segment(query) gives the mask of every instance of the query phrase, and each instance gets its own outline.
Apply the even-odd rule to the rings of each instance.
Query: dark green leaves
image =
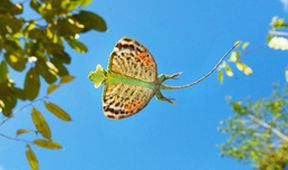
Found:
[[[80,53],[87,53],[88,51],[87,47],[86,46],[86,45],[81,42],[77,40],[69,40],[67,41],[70,46],[75,50]]]
[[[20,4],[14,4],[10,2],[12,1],[8,0],[1,0],[0,3],[0,13],[10,13],[14,15],[21,14],[23,11],[23,6]]]
[[[28,0],[29,6],[25,4],[25,10],[34,10],[37,14],[32,16],[20,15],[25,13],[23,4],[14,4],[12,0],[0,0],[0,112],[7,117],[15,116],[17,118],[17,114],[22,111],[22,107],[35,106],[37,101],[45,101],[45,107],[48,111],[43,112],[35,108],[32,109],[32,120],[37,130],[28,130],[24,128],[16,130],[16,138],[21,135],[31,132],[35,132],[40,134],[46,139],[38,139],[32,142],[27,139],[23,140],[18,140],[28,144],[32,144],[49,149],[61,149],[62,147],[51,139],[51,132],[47,122],[44,117],[44,113],[50,112],[58,118],[64,121],[71,121],[71,116],[59,106],[47,100],[49,95],[54,92],[64,84],[71,82],[75,78],[69,74],[67,67],[71,62],[72,56],[67,52],[65,40],[74,50],[80,53],[87,53],[88,50],[85,44],[77,39],[83,33],[92,30],[104,32],[107,29],[105,21],[98,15],[88,11],[82,11],[78,9],[89,4],[93,1],[91,0]],[[30,145],[27,145],[26,157],[30,165],[33,170],[39,170],[38,161]],[[19,82],[12,79],[8,74],[17,71],[17,76],[24,78],[24,87],[22,84],[23,81]],[[30,100],[27,105],[22,106],[23,102],[19,105],[19,110],[14,110],[18,100]],[[41,85],[48,88],[44,97],[36,98],[42,95]],[[24,137],[31,137],[33,133],[26,135]],[[21,3],[27,2],[25,0]]]
[[[31,68],[26,75],[25,81],[24,88],[25,95],[27,99],[31,100],[35,99],[38,95],[40,87],[40,81],[38,73],[35,69],[36,68]]]
[[[35,108],[33,108],[32,113],[32,119],[35,126],[37,130],[41,135],[47,139],[50,139],[51,137],[51,132],[49,127],[45,119],[41,113],[40,111],[39,111]]]
[[[89,31],[90,30],[94,30],[98,31],[103,32],[107,30],[106,22],[101,17],[94,13],[87,11],[82,10],[82,11],[79,12],[79,14],[76,14],[72,16],[72,19],[78,22],[83,25],[84,25],[84,29],[83,32]]]
[[[48,110],[55,115],[55,116],[64,121],[71,121],[71,119],[70,115],[58,106],[50,102],[44,102],[45,106],[47,109]]]
[[[0,64],[0,83],[7,81],[9,76],[8,72],[8,68],[6,62],[4,61],[3,60]]]

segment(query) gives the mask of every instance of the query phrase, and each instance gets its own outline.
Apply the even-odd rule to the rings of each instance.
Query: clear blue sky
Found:
[[[233,115],[225,100],[225,96],[230,95],[237,99],[242,99],[249,95],[254,99],[269,96],[271,92],[273,82],[284,83],[284,70],[288,62],[287,53],[264,48],[251,55],[243,57],[244,61],[254,69],[254,75],[248,78],[237,71],[235,79],[225,78],[223,85],[219,85],[216,73],[200,84],[188,89],[164,92],[166,96],[176,98],[177,107],[167,103],[158,101],[154,98],[144,110],[131,118],[119,121],[113,121],[105,118],[102,111],[101,96],[103,88],[95,89],[92,84],[87,78],[89,71],[94,70],[97,64],[101,64],[106,68],[109,55],[115,44],[122,36],[127,36],[135,39],[142,43],[150,50],[158,64],[158,73],[167,73],[184,72],[180,79],[169,84],[181,85],[195,80],[207,72],[232,45],[237,40],[251,40],[251,47],[265,43],[270,21],[273,16],[277,15],[281,17],[287,16],[279,0],[255,0],[251,1],[231,0],[180,0],[176,1],[154,0],[139,1],[127,0],[96,0],[87,9],[94,11],[104,17],[107,22],[109,30],[105,33],[89,32],[79,38],[89,46],[89,52],[83,56],[68,49],[73,58],[73,63],[68,67],[77,79],[72,83],[62,88],[51,96],[51,100],[64,108],[73,116],[73,123],[63,123],[46,112],[45,116],[49,122],[53,133],[53,138],[65,147],[60,151],[50,151],[34,147],[40,162],[41,170],[59,169],[64,170],[175,170],[248,170],[253,168],[241,164],[230,158],[220,158],[217,144],[224,142],[227,137],[216,130],[220,121]],[[25,149],[24,144],[9,141],[0,138],[0,169],[9,170],[29,170],[24,153]],[[33,128],[30,118],[29,108],[5,125],[1,131],[14,134],[16,128]],[[40,103],[35,106],[43,110]]]

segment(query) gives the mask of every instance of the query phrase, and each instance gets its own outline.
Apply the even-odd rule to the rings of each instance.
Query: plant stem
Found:
[[[9,140],[17,141],[18,142],[31,143],[32,145],[33,142],[23,139],[17,138],[18,137],[13,137],[0,133],[0,136]]]
[[[24,105],[15,111],[12,115],[18,114],[17,113],[22,111],[28,107],[33,106],[33,104],[37,103],[38,102],[42,101],[48,98],[50,96],[46,95],[33,101],[25,105]],[[6,118],[2,121],[0,123],[0,127],[4,124],[13,117],[7,117],[9,118]]]

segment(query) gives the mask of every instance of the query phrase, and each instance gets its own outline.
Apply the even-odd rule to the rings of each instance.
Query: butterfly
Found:
[[[110,55],[107,72],[105,71],[101,65],[97,65],[96,70],[91,72],[88,77],[95,84],[96,89],[102,84],[104,84],[104,89],[102,99],[104,115],[108,118],[116,120],[129,117],[139,112],[146,106],[154,95],[159,100],[168,102],[175,105],[173,99],[165,97],[161,92],[161,90],[171,90],[185,88],[195,85],[202,81],[212,74],[230,52],[240,44],[236,43],[220,60],[208,73],[199,79],[189,84],[182,86],[169,86],[163,83],[169,79],[175,79],[183,73],[176,73],[171,75],[165,74],[158,75],[156,62],[149,50],[137,41],[127,37],[122,37],[116,44]]]

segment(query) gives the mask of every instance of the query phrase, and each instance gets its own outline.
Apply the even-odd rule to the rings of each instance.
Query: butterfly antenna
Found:
[[[197,84],[201,82],[207,78],[214,72],[215,72],[215,71],[224,60],[235,48],[239,46],[241,42],[239,41],[237,41],[232,48],[229,49],[221,58],[218,62],[219,63],[215,64],[213,68],[206,74],[197,80],[189,84],[181,86],[168,86],[163,84],[161,85],[161,89],[165,90],[169,90],[185,88],[190,87]]]

